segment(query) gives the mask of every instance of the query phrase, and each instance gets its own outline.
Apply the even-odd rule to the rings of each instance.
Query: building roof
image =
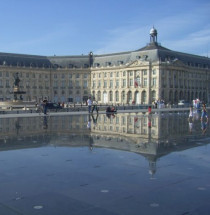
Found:
[[[134,61],[139,60],[154,62],[170,62],[176,60],[182,61],[185,65],[203,68],[210,68],[210,58],[206,57],[195,55],[174,51],[164,47],[160,44],[153,40],[145,46],[139,49],[134,51],[115,53],[100,55],[93,55],[91,51],[89,55],[63,56],[42,56],[32,55],[18,54],[4,53],[0,53],[0,65],[7,66],[22,66],[29,67],[52,68],[87,68],[91,66],[96,67],[108,67],[126,65]],[[157,31],[155,28],[155,32],[151,32],[157,36]]]

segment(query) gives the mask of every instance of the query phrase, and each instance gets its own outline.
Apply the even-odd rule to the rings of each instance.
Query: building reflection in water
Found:
[[[74,116],[63,116],[49,117],[49,116],[29,118],[4,118],[0,120],[0,150],[5,150],[38,147],[45,145],[78,147],[79,146],[87,146],[92,150],[96,147],[111,148],[120,150],[124,150],[140,154],[148,160],[148,166],[150,174],[154,175],[156,171],[156,163],[159,158],[172,152],[198,146],[198,144],[204,144],[208,138],[208,125],[205,125],[205,137],[199,118],[189,122],[193,124],[193,130],[189,128],[188,113],[161,113],[149,115],[142,113],[124,113],[108,116],[101,114]]]

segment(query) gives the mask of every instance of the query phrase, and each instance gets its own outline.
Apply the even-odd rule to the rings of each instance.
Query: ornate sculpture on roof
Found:
[[[154,27],[153,25],[153,27],[150,31],[150,42],[153,43],[157,43],[157,31]]]

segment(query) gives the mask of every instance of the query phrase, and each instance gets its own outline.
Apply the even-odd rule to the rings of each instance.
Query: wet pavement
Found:
[[[97,215],[155,215],[209,215],[210,207],[210,134],[209,123],[203,124],[200,120],[200,113],[195,113],[192,121],[188,119],[188,112],[168,112],[164,113],[158,112],[150,115],[143,113],[130,113],[110,115],[101,114],[83,115],[23,117],[0,118],[0,215],[7,215]]]

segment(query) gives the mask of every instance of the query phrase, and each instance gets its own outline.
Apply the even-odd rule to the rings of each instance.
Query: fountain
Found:
[[[12,94],[13,94],[13,100],[11,101],[1,101],[0,103],[0,107],[3,109],[9,109],[7,108],[14,109],[25,108],[35,107],[35,102],[25,101],[23,101],[23,99],[22,95],[27,93],[25,91],[21,91],[19,86],[20,80],[18,74],[19,73],[15,73],[14,79],[13,92],[9,93]]]
[[[16,73],[14,77],[14,83],[13,90],[12,94],[14,95],[14,99],[13,102],[22,101],[23,99],[22,94],[23,94],[27,93],[24,91],[20,91],[19,86],[20,78],[19,80],[18,73]],[[20,95],[19,99],[18,96],[18,95]]]

